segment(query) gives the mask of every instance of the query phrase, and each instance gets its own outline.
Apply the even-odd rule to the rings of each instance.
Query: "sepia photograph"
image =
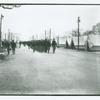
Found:
[[[0,95],[23,95],[50,96],[75,95],[100,95],[100,38],[100,5],[88,5],[82,4],[84,5],[76,4],[2,4],[1,2],[0,7]]]

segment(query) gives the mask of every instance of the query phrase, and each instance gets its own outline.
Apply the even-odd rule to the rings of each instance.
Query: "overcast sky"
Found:
[[[1,12],[4,16],[3,22],[3,26],[2,31],[4,32],[8,32],[8,29],[10,29],[10,31],[17,34],[18,35],[20,35],[20,39],[27,40],[33,35],[36,37],[37,37],[37,34],[39,38],[44,38],[44,33],[45,29],[49,32],[50,27],[52,31],[52,36],[60,35],[64,35],[66,33],[70,33],[73,29],[77,29],[77,17],[79,16],[81,21],[80,24],[80,28],[82,32],[86,31],[87,30],[91,30],[93,25],[98,24],[96,23],[100,22],[100,6],[80,6],[62,5],[24,5],[19,8],[15,8],[11,10],[7,10],[0,8],[0,14]]]

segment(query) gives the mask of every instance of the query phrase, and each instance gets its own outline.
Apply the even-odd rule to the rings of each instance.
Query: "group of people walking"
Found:
[[[27,41],[19,42],[20,47],[23,43],[24,46],[28,46],[29,50],[31,48],[33,51],[34,53],[35,51],[42,52],[49,53],[50,51],[51,46],[54,54],[56,49],[57,44],[54,38],[52,41],[52,43],[50,40],[44,39],[46,40],[39,40]]]
[[[2,40],[2,45],[3,49],[6,49],[9,56],[11,50],[13,55],[14,53],[15,55],[16,43],[15,44],[14,40],[10,41],[4,40],[3,42]]]
[[[19,43],[19,47],[21,47],[21,45],[27,46],[28,48],[33,50],[34,53],[35,51],[49,53],[50,52],[50,48],[52,47],[52,51],[54,54],[57,46],[57,44],[54,38],[52,41],[51,41],[47,39],[43,40],[39,40],[27,41],[20,41]],[[11,41],[5,40],[3,41],[2,42],[2,48],[7,51],[8,56],[12,50],[12,54],[15,54],[16,49],[16,45],[17,43],[13,40]]]

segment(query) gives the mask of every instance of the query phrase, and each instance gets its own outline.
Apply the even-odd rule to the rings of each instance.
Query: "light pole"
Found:
[[[59,36],[58,34],[57,41],[57,45],[59,48]]]
[[[50,43],[51,41],[51,29],[50,27],[49,37]]]
[[[2,49],[2,20],[4,16],[1,14],[0,19],[0,52],[4,51]],[[7,4],[9,5],[0,4],[0,7],[4,9],[11,9],[20,7],[22,5],[15,5],[17,4],[13,5],[11,5]]]
[[[78,17],[78,48],[77,48],[79,51],[79,38],[80,34],[79,30],[80,26],[79,25],[80,21],[80,17]]]
[[[2,46],[2,20],[4,16],[1,14],[0,21],[0,50]]]
[[[46,38],[46,29],[45,31],[45,40]]]

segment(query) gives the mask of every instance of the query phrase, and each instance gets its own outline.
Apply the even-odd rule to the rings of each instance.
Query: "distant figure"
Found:
[[[21,40],[19,43],[19,49],[21,46]]]
[[[53,53],[55,53],[56,48],[57,44],[54,38],[52,42]]]
[[[48,43],[47,45],[47,40],[46,38],[44,43],[45,45],[45,52],[47,52],[47,47]]]
[[[47,51],[49,54],[51,44],[49,39],[47,42]]]
[[[6,40],[2,41],[2,46],[5,50],[6,48]]]
[[[90,50],[89,46],[89,42],[87,40],[86,43],[86,50],[89,51]]]
[[[15,53],[16,44],[13,39],[11,43],[12,54],[16,54]]]
[[[10,54],[10,50],[11,50],[10,46],[10,42],[9,41],[5,41],[5,45],[7,50],[8,56]]]

